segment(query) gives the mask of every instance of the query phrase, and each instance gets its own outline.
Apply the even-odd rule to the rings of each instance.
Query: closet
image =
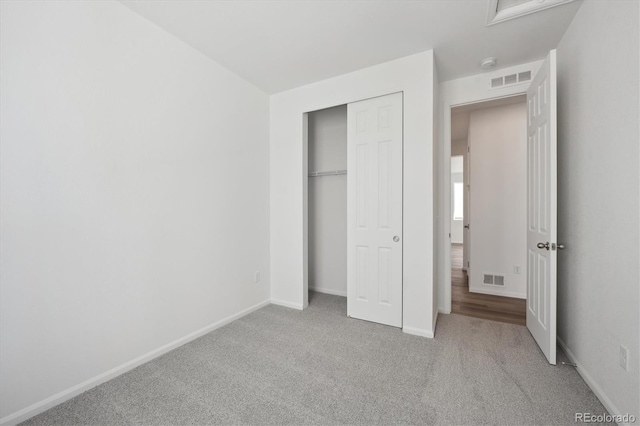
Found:
[[[403,93],[395,93],[309,113],[307,119],[308,189],[308,289],[347,297],[347,316],[397,327],[402,327],[402,297],[403,161]]]
[[[347,106],[343,105],[309,113],[308,118],[308,268],[309,290],[347,297],[347,115]]]

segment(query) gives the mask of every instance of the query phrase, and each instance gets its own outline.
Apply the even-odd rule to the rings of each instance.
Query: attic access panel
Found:
[[[564,4],[574,1],[575,0],[489,0],[486,25],[489,26],[512,19]]]

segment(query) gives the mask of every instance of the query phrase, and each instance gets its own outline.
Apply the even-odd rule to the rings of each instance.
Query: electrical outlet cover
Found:
[[[628,349],[625,347],[621,345],[620,348],[620,364],[622,368],[626,371],[628,370]]]

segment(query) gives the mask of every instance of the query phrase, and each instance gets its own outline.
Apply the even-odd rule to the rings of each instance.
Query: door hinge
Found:
[[[449,233],[449,238],[451,238],[451,233]]]
[[[470,261],[467,262],[467,266],[469,269],[470,265]]]

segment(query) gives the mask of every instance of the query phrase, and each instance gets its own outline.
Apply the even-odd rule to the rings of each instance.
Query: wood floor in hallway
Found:
[[[452,271],[451,275],[452,283],[452,313],[502,322],[520,325],[526,325],[526,300],[522,299],[474,293],[469,292],[468,279],[467,274],[462,268],[463,248],[463,244],[452,244],[451,249],[451,263]]]

